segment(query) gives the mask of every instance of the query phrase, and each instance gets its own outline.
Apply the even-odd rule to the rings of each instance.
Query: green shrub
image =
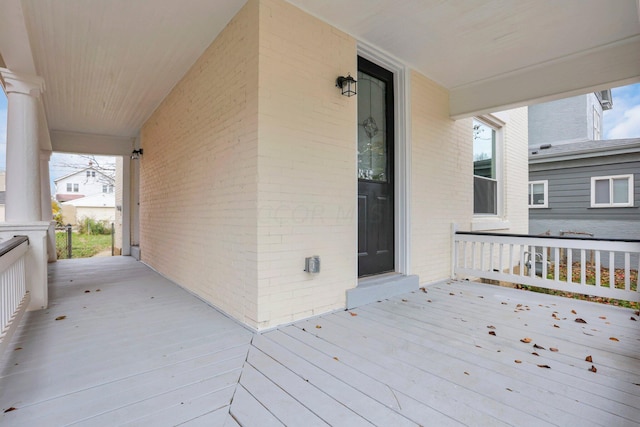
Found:
[[[78,225],[78,230],[79,234],[90,234],[107,235],[111,234],[111,225],[106,221],[98,221],[92,218],[83,218]]]

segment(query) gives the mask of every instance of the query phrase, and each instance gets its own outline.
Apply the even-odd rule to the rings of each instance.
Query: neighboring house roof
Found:
[[[90,166],[77,171],[76,171],[60,177],[54,180],[54,183],[56,183],[67,178],[80,174],[85,175],[86,170],[90,170],[95,171],[111,181],[115,181],[115,178],[104,173],[97,169],[93,167]]]
[[[640,153],[640,138],[632,138],[630,139],[604,140],[589,140],[565,144],[554,145],[548,143],[546,149],[544,144],[539,147],[530,147],[529,156],[529,164],[571,160],[592,157],[615,155],[633,153]]]
[[[65,202],[85,197],[83,194],[56,194],[55,199],[60,202]]]
[[[115,208],[115,196],[112,192],[108,194],[104,193],[85,197],[77,198],[73,200],[67,201],[62,204],[66,205],[70,205],[78,207],[108,207]]]

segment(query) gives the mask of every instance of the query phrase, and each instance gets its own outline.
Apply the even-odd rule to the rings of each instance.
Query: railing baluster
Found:
[[[480,260],[480,270],[483,271],[485,270],[484,265],[485,267],[485,256],[484,252],[485,244],[483,241],[480,245],[480,252],[479,256]]]
[[[615,283],[615,252],[610,250],[609,255],[609,287],[610,289],[614,289],[616,288]]]
[[[489,248],[490,255],[489,256],[489,271],[494,271],[494,244],[492,243],[490,243]]]
[[[624,255],[625,267],[624,266],[625,276],[625,290],[629,291],[631,290],[630,285],[630,263],[631,265],[630,258],[630,253],[625,251]],[[640,274],[640,270],[638,273]]]
[[[525,246],[521,244],[520,247],[520,276],[524,276],[525,264]]]
[[[587,284],[586,283],[586,253],[585,249],[581,249],[580,256],[580,273],[581,277],[580,278],[580,283],[583,285]]]
[[[503,259],[504,245],[505,244],[501,243],[499,245],[499,268],[500,272],[503,272],[504,270],[504,261]]]
[[[514,274],[513,269],[514,271],[514,256],[513,252],[514,246],[513,244],[509,244],[509,274],[512,275]]]
[[[547,267],[548,261],[548,247],[544,246],[542,248],[543,255],[542,264],[542,278],[543,280],[547,280],[548,271],[548,265]]]
[[[471,247],[471,269],[475,270],[476,268],[475,258],[476,250],[476,242],[472,242]]]
[[[602,286],[601,285],[601,254],[600,250],[596,250],[595,253],[595,285],[598,287]]]
[[[554,279],[557,283],[559,281],[560,267],[561,263],[560,262],[560,248],[555,246],[554,251],[555,264],[554,267]]]
[[[568,248],[566,249],[567,257],[566,267],[567,273],[567,283],[569,284],[573,283],[573,277],[572,279],[573,270],[572,263],[573,265],[572,257],[573,253],[573,249],[572,248]]]

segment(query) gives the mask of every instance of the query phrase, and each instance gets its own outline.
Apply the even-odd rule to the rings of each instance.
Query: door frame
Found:
[[[366,43],[358,42],[356,54],[392,72],[395,96],[394,109],[394,127],[395,131],[394,160],[394,246],[395,256],[394,265],[395,272],[407,275],[410,274],[411,263],[410,206],[411,160],[410,119],[409,87],[408,68],[396,59]],[[353,200],[358,200],[356,194]]]

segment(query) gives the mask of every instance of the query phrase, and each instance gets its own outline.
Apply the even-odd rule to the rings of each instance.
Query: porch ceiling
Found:
[[[550,99],[640,80],[640,25],[637,0],[619,0],[612,2],[597,0],[523,0],[515,2],[508,0],[382,0],[374,2],[367,0],[289,0],[295,5],[371,45],[391,54],[451,90],[451,116],[457,117]],[[186,2],[167,0],[112,1],[96,0],[3,0],[0,16],[0,59],[13,71],[39,74],[45,79],[46,89],[43,98],[50,130],[124,137],[133,137],[160,102],[241,7],[246,0],[193,0]]]

